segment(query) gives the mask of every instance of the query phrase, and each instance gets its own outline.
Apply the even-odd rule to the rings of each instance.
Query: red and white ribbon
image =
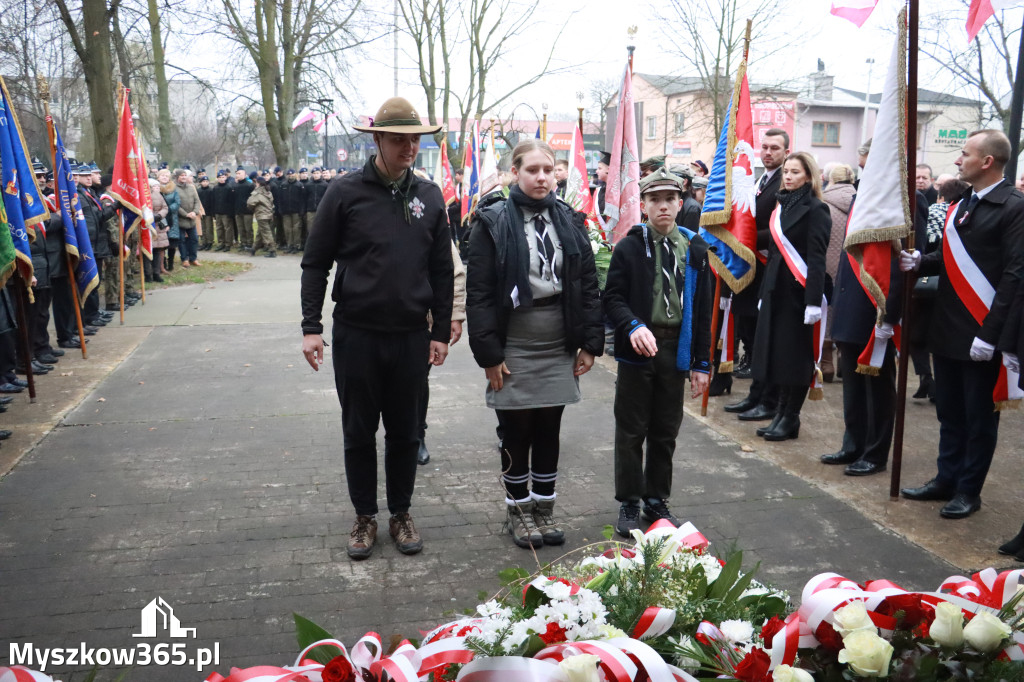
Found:
[[[508,657],[492,657],[475,659],[463,667],[456,678],[457,682],[507,682],[512,679],[518,682],[568,682],[568,676],[553,662],[542,660],[510,656]]]
[[[632,636],[642,640],[657,637],[669,631],[674,623],[676,615],[676,610],[659,607],[650,607],[645,610],[634,629]]]
[[[54,682],[53,678],[41,672],[31,670],[22,666],[14,665],[16,666],[6,667],[0,666],[0,682]]]

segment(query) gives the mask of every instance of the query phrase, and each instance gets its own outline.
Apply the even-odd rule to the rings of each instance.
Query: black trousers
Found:
[[[875,464],[885,464],[888,460],[894,430],[896,399],[896,378],[895,345],[890,341],[887,346],[886,353],[878,376],[856,373],[858,356],[862,349],[858,344],[837,342],[840,352],[839,365],[843,378],[843,414],[845,426],[841,450],[845,453]]]
[[[650,363],[637,365],[619,362],[614,403],[615,427],[614,457],[615,465],[615,499],[620,502],[634,502],[649,498],[668,499],[671,493],[672,463],[678,433],[683,416],[683,403],[685,395],[685,374],[676,369],[678,335],[664,334],[652,328],[659,349]],[[646,441],[646,463],[643,457]]]
[[[345,325],[336,321],[334,325],[332,354],[336,386],[342,411],[345,467],[350,498],[358,515],[372,515],[378,513],[376,435],[380,421],[384,423],[386,444],[384,465],[388,509],[393,514],[408,511],[415,484],[419,438],[421,392],[426,379],[426,360],[429,348],[428,330],[393,333],[377,332]]]
[[[52,300],[52,287],[37,288],[33,289],[35,302],[30,304],[28,314],[29,342],[34,355],[44,354],[52,350],[48,333],[48,327],[50,319],[50,307]]]
[[[425,433],[428,427],[427,422],[427,413],[429,405],[429,375],[431,364],[427,362],[426,370],[420,396],[419,428],[418,435],[421,441],[425,439]]]
[[[997,352],[993,359],[985,362],[955,360],[937,355],[933,355],[936,412],[940,425],[939,453],[937,463],[939,483],[962,494],[980,495],[993,457],[998,438],[999,412],[994,410],[993,391],[1000,371],[1001,357]]]
[[[57,342],[68,342],[73,336],[77,336],[77,327],[73,300],[70,288],[70,284],[67,276],[51,278],[53,315]]]

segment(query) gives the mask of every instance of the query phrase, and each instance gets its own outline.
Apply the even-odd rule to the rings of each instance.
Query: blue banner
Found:
[[[52,119],[48,118],[50,130],[51,147],[55,161],[54,176],[55,188],[61,219],[65,229],[65,242],[67,250],[74,260],[75,278],[79,294],[79,304],[84,305],[85,299],[99,284],[98,270],[78,194],[69,163],[61,138]],[[102,231],[98,238],[106,238]]]

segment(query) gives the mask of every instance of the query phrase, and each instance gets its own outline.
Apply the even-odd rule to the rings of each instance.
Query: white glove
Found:
[[[975,336],[970,351],[970,356],[973,361],[987,361],[992,359],[995,350],[994,346],[986,342]]]
[[[880,326],[875,326],[874,333],[875,338],[887,340],[893,338],[894,332],[892,325],[888,323],[884,323]]]
[[[762,300],[760,299],[758,299],[757,306],[757,310],[760,311],[761,309]]]
[[[1018,355],[1011,353],[1005,352],[1002,354],[1003,358],[1003,363],[1006,368],[1011,371],[1020,374],[1020,365]]]
[[[821,306],[809,306],[811,305],[805,307],[804,316],[804,325],[812,325],[820,321],[822,316]]]
[[[902,250],[900,253],[900,270],[904,272],[915,271],[919,269],[922,256],[921,252],[916,250],[910,251]]]
[[[728,306],[730,298],[725,296],[721,296],[719,300],[719,306],[720,310],[726,310]]]

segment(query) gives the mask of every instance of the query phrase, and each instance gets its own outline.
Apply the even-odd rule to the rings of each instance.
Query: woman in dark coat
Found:
[[[815,323],[821,319],[826,272],[826,257],[831,231],[830,209],[821,199],[820,172],[813,158],[805,152],[796,152],[787,157],[782,170],[783,189],[778,194],[778,204],[772,216],[772,237],[769,247],[769,255],[760,292],[759,312],[754,347],[753,374],[756,379],[780,386],[780,398],[775,418],[770,426],[757,430],[766,440],[777,441],[798,437],[800,425],[799,414],[815,375],[815,356],[819,341],[815,333]],[[802,284],[795,272],[801,269],[798,262],[803,262]],[[783,247],[788,249],[793,258],[784,258]]]
[[[516,146],[512,158],[514,183],[508,199],[486,200],[475,214],[471,228],[467,277],[467,309],[470,346],[477,364],[485,369],[488,382],[486,403],[497,412],[503,431],[501,463],[507,510],[506,528],[517,545],[525,548],[564,543],[564,533],[553,520],[561,417],[565,405],[580,401],[578,377],[587,372],[603,349],[604,334],[594,258],[581,215],[554,197],[554,153],[548,145],[531,137]]]

